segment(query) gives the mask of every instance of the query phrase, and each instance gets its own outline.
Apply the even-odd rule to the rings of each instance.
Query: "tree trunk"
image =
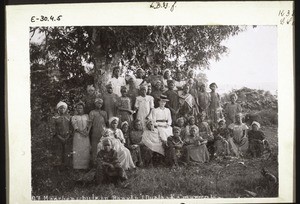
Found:
[[[106,56],[106,52],[105,51],[101,45],[100,40],[100,33],[98,29],[97,28],[93,28],[93,33],[92,37],[93,43],[94,57],[93,55],[94,61],[94,84],[96,91],[102,95],[105,91],[105,86],[107,83],[109,78],[110,72],[110,67],[107,62]]]

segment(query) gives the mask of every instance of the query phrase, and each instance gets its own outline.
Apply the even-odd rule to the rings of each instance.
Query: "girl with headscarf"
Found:
[[[242,108],[241,108],[240,104],[236,103],[237,98],[238,98],[236,94],[234,93],[230,95],[230,100],[231,102],[227,104],[224,111],[225,115],[226,122],[227,126],[231,124],[231,123],[235,123],[235,115],[242,112]]]
[[[241,113],[237,113],[235,117],[235,123],[230,124],[228,127],[228,129],[230,129],[232,137],[229,138],[228,141],[231,147],[230,147],[232,152],[234,155],[239,157],[244,156],[244,155],[248,150],[249,145],[248,141],[247,132],[248,128],[246,124],[242,123],[242,115]]]
[[[113,147],[117,152],[118,154],[118,159],[120,163],[122,168],[126,170],[130,169],[135,168],[135,165],[134,164],[129,150],[124,146],[126,141],[122,132],[121,129],[117,128],[118,126],[119,120],[117,117],[113,117],[109,119],[109,127],[110,125],[109,137],[112,141]]]
[[[52,117],[51,124],[51,128],[50,130],[53,137],[53,149],[55,157],[55,162],[58,161],[60,166],[62,167],[70,165],[70,160],[72,148],[72,138],[70,137],[71,133],[70,125],[71,125],[70,121],[71,117],[67,112],[68,105],[64,102],[60,101],[57,105],[56,107],[58,111],[58,114]]]
[[[154,124],[157,128],[159,132],[160,136],[165,143],[170,135],[172,135],[172,129],[171,125],[172,123],[172,119],[170,109],[166,108],[165,106],[168,101],[169,101],[165,95],[161,95],[159,99],[159,107],[156,108],[152,110],[150,117],[154,122]]]
[[[143,133],[142,135],[142,139],[141,143],[145,146],[142,151],[143,158],[146,166],[152,165],[152,160],[153,152],[155,152],[163,156],[165,155],[164,149],[163,146],[163,140],[160,135],[158,130],[154,127],[154,123],[152,119],[148,120],[146,124],[146,128]]]
[[[270,152],[270,147],[268,142],[265,138],[265,134],[260,130],[260,125],[258,122],[254,121],[253,121],[251,125],[252,128],[251,129],[248,133],[249,144],[249,148],[250,154],[254,157],[261,157],[265,150],[269,152]]]
[[[89,116],[86,114],[84,114],[84,103],[80,102],[76,105],[77,114],[79,115],[74,115],[71,120],[74,131],[73,144],[73,168],[76,169],[88,169],[90,160],[90,150],[91,148],[89,134]]]
[[[97,153],[97,146],[100,139],[104,133],[108,119],[107,114],[103,109],[102,111],[103,101],[101,98],[97,98],[95,101],[95,105],[96,109],[92,110],[89,115],[89,116],[91,123],[91,136],[92,156],[92,163],[94,164],[96,163]]]

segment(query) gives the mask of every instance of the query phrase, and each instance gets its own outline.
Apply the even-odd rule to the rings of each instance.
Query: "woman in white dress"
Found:
[[[84,114],[84,105],[83,103],[79,103],[76,105],[76,109],[78,114],[73,116],[71,120],[72,125],[74,129],[73,148],[73,168],[76,169],[88,169],[90,160],[90,154],[91,146],[89,136],[89,116],[86,114]]]
[[[104,135],[100,140],[99,144],[98,145],[98,153],[102,148],[103,150],[103,145],[102,143],[105,138],[107,138],[111,140],[112,145],[113,149],[117,152],[119,161],[121,166],[124,170],[135,168],[135,166],[132,159],[130,151],[124,146],[125,142],[125,140],[122,132],[118,127],[119,120],[117,117],[113,117],[109,119],[109,121],[110,129],[106,130],[105,134]]]
[[[147,91],[147,86],[141,86],[140,89],[140,95],[136,97],[135,106],[135,111],[137,112],[136,119],[139,119],[141,122],[144,128],[146,127],[145,123],[151,112],[151,111],[154,107],[154,99],[152,96],[148,95],[146,95]]]
[[[171,128],[172,121],[170,109],[169,109],[165,107],[167,101],[168,102],[169,101],[165,95],[161,95],[159,99],[159,107],[152,110],[151,114],[150,115],[150,120],[151,118],[154,122],[155,127],[156,126],[163,141],[166,142],[168,137],[172,135],[172,126]]]

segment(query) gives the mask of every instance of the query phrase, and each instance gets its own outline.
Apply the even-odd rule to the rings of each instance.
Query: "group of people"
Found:
[[[262,152],[270,147],[263,132],[259,130],[260,124],[254,120],[251,126],[251,130],[248,131],[248,126],[242,122],[242,108],[236,101],[238,96],[234,93],[230,95],[230,102],[222,109],[216,83],[211,83],[209,87],[211,91],[207,93],[206,86],[195,79],[193,70],[188,71],[186,79],[183,78],[184,74],[179,71],[173,73],[167,68],[161,76],[159,67],[154,67],[151,74],[146,77],[143,69],[137,69],[134,76],[120,77],[120,67],[114,67],[112,76],[106,87],[106,93],[101,95],[96,94],[94,86],[87,86],[87,94],[81,101],[76,104],[76,114],[70,116],[67,111],[68,105],[62,101],[57,104],[58,114],[53,117],[54,126],[53,133],[55,143],[54,148],[62,166],[70,165],[71,157],[73,169],[86,169],[95,168],[97,181],[101,183],[114,179],[118,181],[127,180],[126,171],[138,167],[153,167],[153,162],[157,161],[168,166],[188,165],[195,162],[208,162],[214,158],[230,156],[243,157],[248,153],[255,157],[261,156]]]

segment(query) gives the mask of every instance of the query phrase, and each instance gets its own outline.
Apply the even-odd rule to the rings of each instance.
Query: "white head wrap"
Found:
[[[60,106],[64,106],[67,110],[68,106],[65,102],[61,101],[57,104],[56,108],[58,109]]]
[[[260,124],[258,122],[254,121],[253,121],[251,125],[252,126],[253,125],[257,125],[258,128],[260,128]]]
[[[111,117],[109,120],[109,125],[113,122],[111,121],[117,120],[117,122],[119,122],[119,118],[117,117]]]

